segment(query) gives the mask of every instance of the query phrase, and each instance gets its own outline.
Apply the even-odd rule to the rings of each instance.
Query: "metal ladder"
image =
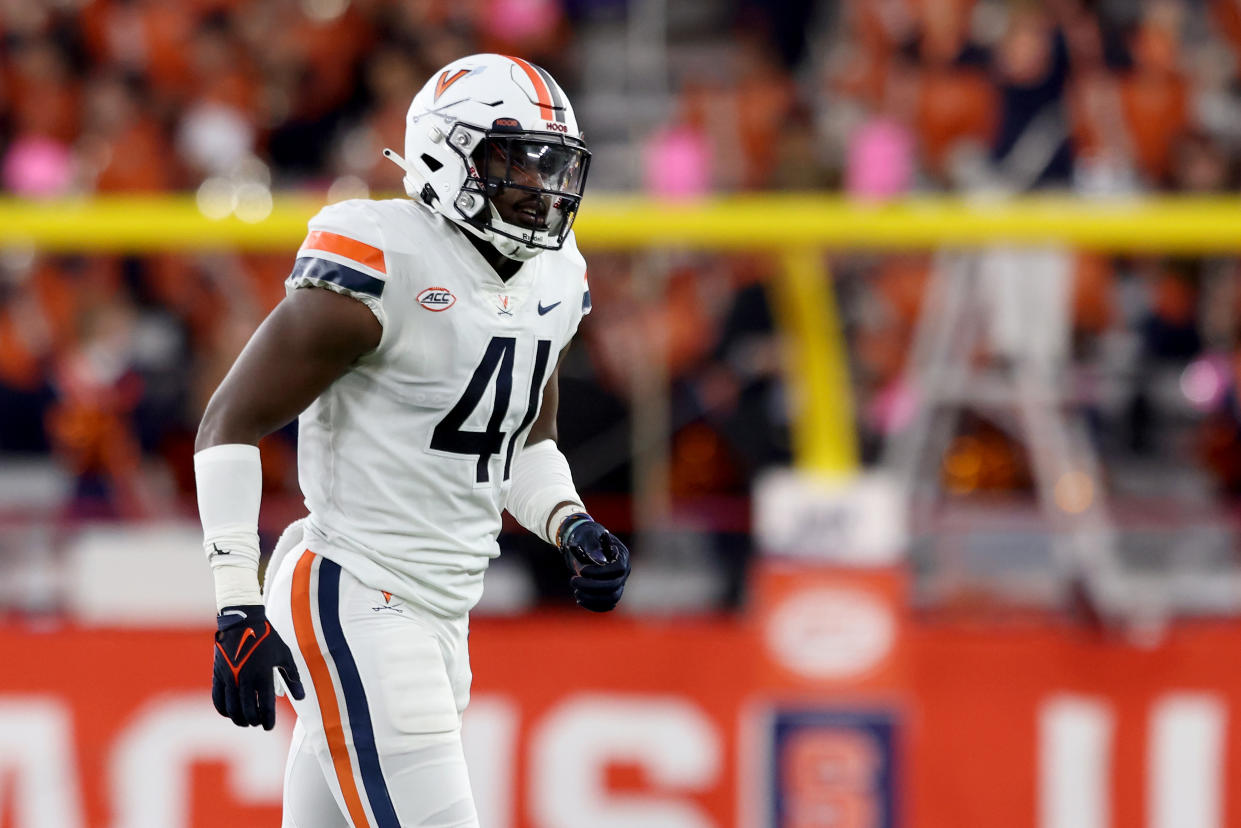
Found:
[[[1110,515],[1097,452],[1087,433],[1084,415],[1074,410],[1062,386],[1068,370],[1070,255],[1051,249],[939,253],[934,263],[905,373],[917,400],[911,422],[885,442],[880,466],[899,484],[914,532],[934,527],[939,488],[939,460],[949,445],[965,409],[987,414],[1028,451],[1039,513],[1049,533],[1059,601],[1067,601],[1079,586],[1100,618],[1129,625],[1161,625],[1175,607],[1165,579],[1128,572],[1119,553],[1118,531]],[[1005,335],[994,330],[996,317],[1012,317],[1014,304],[1027,317]],[[1022,335],[1039,327],[1051,338]],[[990,359],[977,359],[985,351]]]

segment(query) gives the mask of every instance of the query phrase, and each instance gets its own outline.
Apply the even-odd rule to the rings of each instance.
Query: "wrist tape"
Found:
[[[204,533],[203,548],[213,572],[217,606],[262,604],[258,582],[259,546],[257,529],[262,481],[260,457],[257,446],[242,444],[225,444],[211,447],[195,453],[194,460],[199,511]]]
[[[514,461],[512,469],[512,483],[506,506],[508,510],[521,525],[553,546],[560,522],[573,513],[586,511],[573,483],[567,460],[552,440],[543,440],[531,446],[527,445]]]

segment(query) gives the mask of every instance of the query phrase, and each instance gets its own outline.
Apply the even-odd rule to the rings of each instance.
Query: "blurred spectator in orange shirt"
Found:
[[[940,181],[950,181],[954,178],[953,167],[962,153],[976,153],[990,142],[996,126],[998,104],[994,88],[987,75],[988,50],[973,39],[970,26],[974,0],[922,0],[915,5],[916,27],[889,64],[889,75],[885,90],[887,98],[913,95],[915,102],[914,125],[921,143],[921,155],[926,171]]]
[[[159,0],[90,0],[82,10],[80,19],[87,46],[97,64],[133,77],[143,77],[156,98],[172,102],[181,100],[192,80],[186,47],[197,18],[196,9],[187,9],[183,3],[170,3]]]
[[[228,175],[235,172],[256,151],[256,95],[251,78],[255,76],[245,51],[233,34],[227,18],[218,13],[203,20],[190,37],[188,46],[194,81],[187,85],[187,99],[181,110],[176,132],[176,147],[198,179],[210,175]]]
[[[365,66],[366,90],[371,99],[368,113],[361,122],[344,135],[337,152],[337,171],[359,177],[372,192],[403,193],[403,170],[381,155],[382,149],[388,147],[404,153],[405,118],[411,100],[423,81],[405,49],[393,44],[385,44],[368,57]]]
[[[149,101],[138,80],[128,80],[116,74],[97,77],[88,85],[84,133],[78,145],[85,185],[102,192],[145,192],[171,189],[177,182],[177,158],[161,126],[150,114]]]
[[[735,86],[737,132],[743,154],[742,188],[757,189],[766,186],[775,166],[778,138],[794,108],[796,94],[792,78],[780,63],[771,43],[763,37],[753,35],[739,38],[737,80]]]
[[[1189,127],[1189,117],[1186,80],[1181,72],[1179,42],[1180,12],[1178,3],[1156,2],[1150,5],[1148,12],[1132,39],[1133,68],[1122,81],[1121,98],[1124,115],[1132,137],[1134,154],[1140,170],[1149,182],[1156,185],[1165,184],[1170,171],[1172,148],[1177,136]]]
[[[1203,130],[1190,130],[1174,138],[1170,151],[1168,183],[1174,191],[1195,194],[1222,193],[1238,187],[1237,164],[1234,159],[1230,159],[1221,143]]]

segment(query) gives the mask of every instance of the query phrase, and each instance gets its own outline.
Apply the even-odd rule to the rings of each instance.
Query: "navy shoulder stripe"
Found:
[[[384,289],[384,281],[334,261],[316,257],[305,256],[297,258],[290,278],[302,277],[338,285],[351,291],[377,298],[381,297]]]

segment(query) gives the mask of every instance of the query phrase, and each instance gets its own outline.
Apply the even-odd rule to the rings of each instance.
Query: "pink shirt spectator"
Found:
[[[887,200],[904,194],[912,188],[914,171],[913,154],[913,138],[909,131],[895,121],[881,118],[870,121],[854,131],[848,143],[845,179],[845,190],[850,196],[864,200]]]
[[[68,148],[56,140],[41,136],[24,136],[15,140],[4,157],[2,171],[3,189],[18,196],[37,198],[55,197],[67,194],[73,183],[74,173],[72,155]]]
[[[674,125],[654,133],[647,145],[644,154],[644,185],[647,192],[657,197],[671,199],[690,199],[705,196],[711,188],[711,150],[706,136],[700,131],[688,125]]]

